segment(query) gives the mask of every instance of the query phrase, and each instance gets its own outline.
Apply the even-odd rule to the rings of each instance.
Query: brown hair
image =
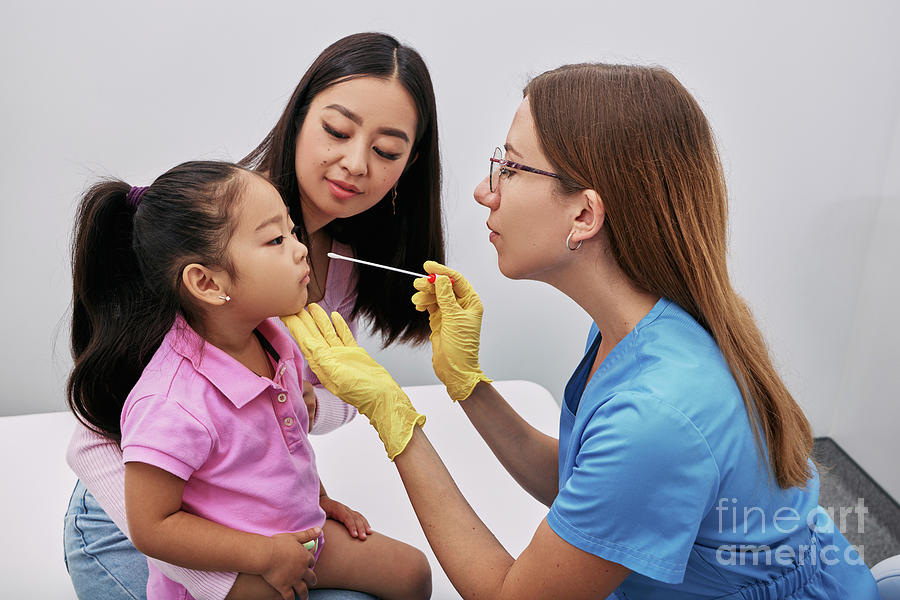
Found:
[[[605,227],[611,251],[620,268],[642,289],[674,301],[706,328],[715,339],[737,382],[753,427],[760,456],[765,456],[761,434],[765,435],[768,463],[779,487],[804,486],[811,476],[812,433],[807,419],[774,368],[765,343],[746,303],[733,289],[727,267],[727,195],[724,176],[712,131],[698,103],[669,71],[658,67],[594,64],[566,65],[535,77],[525,88],[541,147],[560,178],[559,184],[566,193],[593,188],[603,200],[606,213]]]

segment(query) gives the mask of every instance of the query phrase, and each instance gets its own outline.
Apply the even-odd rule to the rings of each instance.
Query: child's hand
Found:
[[[284,600],[293,600],[295,591],[302,595],[309,588],[316,584],[317,580],[312,568],[315,564],[314,556],[304,547],[303,543],[316,538],[319,532],[318,528],[308,531],[283,533],[270,536],[271,544],[271,550],[266,569],[261,574],[264,579],[281,594]]]
[[[361,540],[365,540],[368,534],[373,533],[366,518],[360,513],[351,509],[345,505],[332,499],[326,495],[320,496],[320,505],[325,512],[327,517],[340,522],[344,524],[351,536],[357,537]]]

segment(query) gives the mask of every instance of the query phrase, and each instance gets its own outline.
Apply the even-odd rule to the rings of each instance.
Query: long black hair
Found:
[[[74,366],[67,383],[67,405],[85,425],[115,440],[120,440],[120,414],[125,400],[181,310],[196,329],[190,303],[181,294],[181,273],[188,264],[199,263],[235,274],[225,251],[233,230],[231,212],[243,184],[242,168],[222,162],[186,162],[162,174],[134,203],[128,183],[113,179],[103,180],[89,188],[78,206],[72,247],[73,303],[71,342]]]
[[[367,76],[397,80],[411,96],[417,108],[417,131],[407,167],[398,182],[394,211],[390,192],[373,207],[357,215],[332,221],[324,228],[334,239],[350,245],[359,258],[420,272],[424,260],[444,261],[444,240],[441,210],[441,174],[435,100],[430,74],[420,55],[413,49],[382,33],[359,33],[342,38],[324,50],[304,74],[277,123],[266,137],[240,164],[266,173],[287,203],[293,222],[300,226],[302,242],[309,243],[302,215],[295,165],[296,140],[314,97],[332,85],[352,78]],[[408,276],[365,268],[359,271],[356,303],[353,314],[369,318],[373,330],[381,334],[385,346],[396,340],[417,343],[424,341],[430,333],[427,313],[416,311],[409,299],[410,282]]]

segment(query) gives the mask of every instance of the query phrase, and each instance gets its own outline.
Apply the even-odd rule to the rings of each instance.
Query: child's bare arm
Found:
[[[304,587],[314,584],[315,578],[310,569],[315,560],[302,543],[318,536],[318,532],[284,533],[269,537],[235,530],[181,510],[184,481],[165,470],[140,462],[128,462],[125,468],[125,494],[127,519],[133,542],[136,548],[149,556],[190,569],[220,571],[233,571],[261,575],[286,598],[293,598],[293,587]]]

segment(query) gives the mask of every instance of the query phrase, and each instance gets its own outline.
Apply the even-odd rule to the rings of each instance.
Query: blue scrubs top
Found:
[[[874,579],[859,556],[818,504],[818,474],[803,488],[779,489],[759,454],[743,399],[727,364],[711,335],[678,305],[662,298],[626,337],[619,342],[587,381],[601,339],[595,325],[591,327],[586,354],[566,387],[559,432],[559,492],[546,519],[556,534],[580,549],[626,567],[633,571],[614,594],[619,599],[684,598],[878,600]]]

